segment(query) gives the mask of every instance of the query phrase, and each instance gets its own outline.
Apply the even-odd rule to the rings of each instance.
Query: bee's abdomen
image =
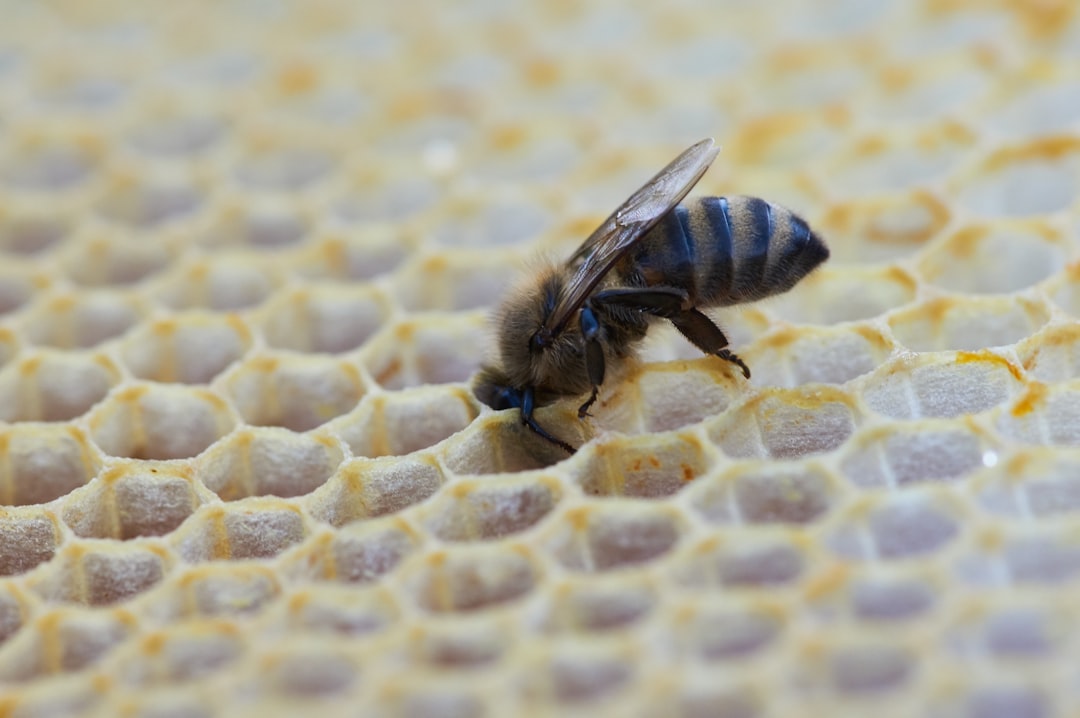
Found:
[[[755,197],[733,196],[696,198],[684,204],[687,214],[684,223],[695,257],[694,299],[700,306],[721,306],[752,301],[787,291],[828,257],[828,249],[802,218],[789,210]]]

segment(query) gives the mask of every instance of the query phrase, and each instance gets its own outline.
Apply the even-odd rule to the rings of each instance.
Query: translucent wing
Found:
[[[578,265],[562,296],[540,331],[550,337],[561,331],[599,282],[639,239],[684,198],[705,173],[719,152],[711,138],[698,142],[682,153],[628,199],[591,234],[566,263],[570,266]]]

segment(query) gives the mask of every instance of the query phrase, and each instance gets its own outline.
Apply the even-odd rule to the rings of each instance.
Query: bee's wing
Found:
[[[599,282],[633,245],[684,198],[705,173],[719,152],[710,137],[695,144],[683,152],[627,200],[595,230],[567,262],[567,266],[577,266],[562,296],[542,329],[552,336],[561,330]]]

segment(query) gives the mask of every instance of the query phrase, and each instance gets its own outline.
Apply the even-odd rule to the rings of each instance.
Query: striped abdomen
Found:
[[[696,197],[677,207],[660,221],[637,245],[620,269],[624,277],[632,284],[673,286],[687,290],[695,306],[724,306],[752,301],[787,291],[829,256],[828,249],[802,218],[787,209],[755,197]]]

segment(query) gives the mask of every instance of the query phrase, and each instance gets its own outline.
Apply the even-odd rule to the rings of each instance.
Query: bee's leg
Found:
[[[650,288],[621,288],[604,290],[591,297],[589,302],[594,305],[618,306],[627,309],[633,309],[659,317],[671,318],[685,311],[688,295],[685,290],[669,287],[652,287]]]
[[[698,310],[693,308],[683,311],[670,318],[675,327],[688,339],[706,354],[713,354],[738,366],[746,378],[750,379],[750,370],[743,360],[725,348],[728,344],[728,340],[719,327],[707,316]]]
[[[572,446],[550,434],[536,423],[533,415],[534,403],[534,389],[528,386],[522,393],[521,410],[522,422],[529,428],[537,434],[548,441],[558,446],[570,454],[574,454],[576,450]]]
[[[601,338],[601,325],[591,305],[587,302],[580,313],[580,327],[585,341],[587,374],[592,388],[590,398],[578,408],[578,416],[580,420],[588,415],[588,410],[597,398],[599,386],[603,383],[605,374],[605,360]]]

